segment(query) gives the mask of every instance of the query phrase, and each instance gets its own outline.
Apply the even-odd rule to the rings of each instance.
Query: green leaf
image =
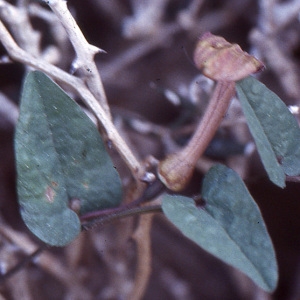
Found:
[[[240,177],[233,170],[221,165],[216,165],[209,170],[204,179],[202,191],[202,196],[206,203],[205,208],[198,208],[191,198],[180,196],[164,196],[162,204],[163,211],[170,221],[180,229],[182,233],[192,240],[204,249],[217,257],[223,261],[239,269],[247,275],[259,286],[267,291],[272,291],[276,288],[278,277],[278,270],[274,250],[260,211],[258,207],[252,198]]]
[[[106,151],[100,136],[95,126],[78,105],[70,98],[53,82],[41,72],[35,71],[28,75],[24,84],[20,109],[20,115],[16,130],[15,143],[16,158],[18,179],[17,178],[18,194],[22,218],[31,231],[42,240],[50,245],[63,246],[72,241],[80,233],[80,222],[76,213],[69,207],[76,201],[76,210],[80,214],[99,209],[116,206],[121,202],[121,184],[120,179]]]
[[[236,83],[237,93],[251,133],[256,143],[259,154],[270,179],[276,184],[281,187],[285,187],[285,177],[284,173],[290,176],[296,176],[300,174],[300,130],[296,120],[281,99],[264,85],[252,77],[248,77]]]

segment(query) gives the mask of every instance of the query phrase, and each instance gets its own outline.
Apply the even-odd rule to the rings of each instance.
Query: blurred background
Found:
[[[207,31],[222,36],[230,42],[239,44],[244,50],[262,60],[266,66],[266,70],[256,76],[288,104],[299,121],[300,89],[300,1],[254,0],[150,0],[69,0],[68,6],[88,42],[106,51],[95,58],[104,86],[116,126],[135,154],[142,160],[151,155],[161,160],[168,153],[175,151],[185,144],[201,117],[213,88],[213,82],[203,76],[193,63],[193,52],[198,38]],[[276,249],[280,272],[279,288],[271,296],[258,288],[244,275],[213,257],[185,238],[160,213],[155,216],[151,232],[152,242],[152,272],[147,290],[143,299],[277,299],[300,300],[300,188],[298,178],[288,180],[286,190],[279,189],[267,179],[249,133],[237,99],[233,99],[231,106],[216,136],[198,165],[191,183],[183,193],[192,196],[200,192],[202,175],[216,162],[221,162],[236,170],[245,181],[253,197],[260,207]],[[48,249],[37,259],[0,285],[0,299],[125,299],[132,286],[135,266],[135,244],[130,238],[137,219],[131,218],[84,233],[70,245],[62,249]],[[0,272],[4,273],[35,250],[40,243],[26,228],[19,216],[15,185],[16,181],[13,146],[14,130],[18,115],[18,106],[22,83],[26,68],[21,64],[7,60],[5,49],[0,45],[1,62],[0,75],[0,228]],[[33,1],[6,1],[25,10],[34,29],[41,33],[40,51],[46,50],[53,46],[56,50],[55,64],[66,71],[70,71],[76,54],[56,19],[46,18],[42,13],[51,11],[45,6]],[[118,156],[113,152],[115,161],[125,186],[129,179],[129,173]],[[80,98],[66,87],[71,96],[81,103]],[[7,26],[13,30],[10,23],[6,22]]]

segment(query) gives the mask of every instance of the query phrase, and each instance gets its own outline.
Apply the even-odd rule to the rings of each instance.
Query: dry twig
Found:
[[[138,226],[132,237],[135,240],[137,249],[137,270],[135,276],[135,280],[134,285],[132,291],[127,299],[137,300],[142,299],[143,295],[144,295],[151,272],[151,238],[150,234],[152,223],[152,221],[154,214],[146,214],[148,215],[143,215],[139,217],[139,221]]]
[[[86,104],[93,112],[105,130],[108,138],[112,142],[123,159],[131,171],[134,177],[138,180],[144,176],[144,168],[135,157],[127,145],[120,136],[105,109],[101,106],[92,93],[87,87],[82,79],[75,77],[42,59],[34,57],[33,55],[19,47],[14,40],[2,22],[0,20],[0,39],[10,56],[15,60],[44,72],[55,79],[68,85],[80,95]],[[82,37],[78,40],[75,40],[79,33],[76,31],[72,34],[73,44],[80,48]],[[79,65],[83,64],[82,60],[87,56],[84,52],[78,50],[79,61]],[[65,22],[70,32],[73,23],[74,26],[74,19],[69,20]],[[66,13],[66,6],[64,12],[59,13],[62,19],[66,15],[69,19],[70,15]],[[88,65],[94,74],[95,69],[94,63],[88,63]],[[96,75],[91,81],[92,86],[98,80]],[[57,7],[53,4],[56,10],[63,9],[63,7]],[[88,61],[91,61],[91,52],[90,52]],[[64,1],[53,1],[56,4]],[[1,5],[5,5],[6,2],[2,1]],[[95,48],[91,46],[92,52],[93,52]]]

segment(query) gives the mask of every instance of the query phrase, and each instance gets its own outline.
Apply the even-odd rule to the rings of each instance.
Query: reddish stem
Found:
[[[231,81],[218,81],[211,99],[207,108],[204,116],[197,128],[193,136],[187,145],[180,152],[166,156],[168,157],[159,163],[158,170],[158,174],[162,182],[170,189],[174,191],[180,191],[187,185],[193,173],[196,164],[198,160],[204,152],[218,128],[228,108],[231,99],[235,92],[235,82]]]

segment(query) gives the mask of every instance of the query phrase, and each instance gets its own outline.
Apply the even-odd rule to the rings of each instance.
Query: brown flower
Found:
[[[221,81],[237,81],[264,69],[264,64],[260,61],[242,50],[239,45],[227,42],[223,37],[217,36],[207,32],[200,39],[196,46],[194,54],[194,60],[197,67],[202,70],[203,74],[212,80]]]

